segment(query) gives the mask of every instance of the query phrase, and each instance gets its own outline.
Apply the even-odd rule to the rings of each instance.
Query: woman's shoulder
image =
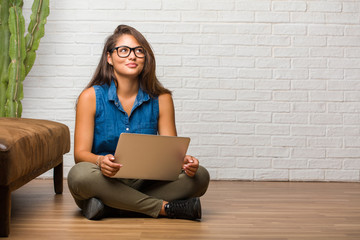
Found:
[[[174,107],[173,98],[172,100],[172,95],[169,93],[163,93],[165,94],[160,94],[158,97],[160,112],[169,111],[169,110],[173,111]]]
[[[172,99],[172,95],[169,93],[164,93],[162,94],[161,94],[158,96],[159,102],[170,102],[174,101]]]
[[[89,87],[91,88],[86,88],[86,89],[82,91],[79,97],[79,101],[83,100],[84,101],[88,101],[95,100],[96,98],[95,90],[94,87]]]

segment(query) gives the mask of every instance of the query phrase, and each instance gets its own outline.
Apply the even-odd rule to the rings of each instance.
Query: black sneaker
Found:
[[[192,199],[182,200],[178,200],[170,202],[165,205],[165,211],[167,215],[169,218],[186,219],[193,220],[197,220],[201,219],[201,208],[200,199],[198,198],[190,198]]]
[[[87,200],[83,209],[82,210],[83,215],[88,219],[91,220],[98,220],[102,218],[103,218],[104,212],[104,204],[99,199],[95,198],[90,198],[92,199]]]

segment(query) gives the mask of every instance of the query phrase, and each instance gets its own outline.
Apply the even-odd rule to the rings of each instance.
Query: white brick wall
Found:
[[[106,36],[119,24],[129,24],[141,31],[151,43],[157,57],[157,73],[164,85],[173,91],[179,135],[192,137],[189,153],[198,157],[203,165],[209,169],[212,179],[300,181],[360,181],[360,2],[349,0],[318,1],[246,0],[133,0],[115,1],[79,0],[75,1],[51,0],[51,11],[46,28],[46,34],[41,42],[35,65],[24,83],[23,117],[49,119],[68,124],[73,135],[75,114],[74,107],[76,98],[88,82],[94,71]],[[74,163],[72,150],[65,157],[65,176]],[[26,21],[29,21],[31,1],[25,1],[24,9]],[[50,172],[43,176],[52,176]]]

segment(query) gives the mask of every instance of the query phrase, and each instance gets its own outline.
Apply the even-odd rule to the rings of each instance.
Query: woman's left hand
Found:
[[[194,177],[199,166],[199,160],[196,158],[192,156],[188,155],[186,155],[184,159],[184,161],[183,168],[186,174],[190,177]]]

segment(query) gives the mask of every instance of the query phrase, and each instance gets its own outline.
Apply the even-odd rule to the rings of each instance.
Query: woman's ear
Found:
[[[111,65],[113,65],[111,54],[108,52],[107,53],[107,62]]]

